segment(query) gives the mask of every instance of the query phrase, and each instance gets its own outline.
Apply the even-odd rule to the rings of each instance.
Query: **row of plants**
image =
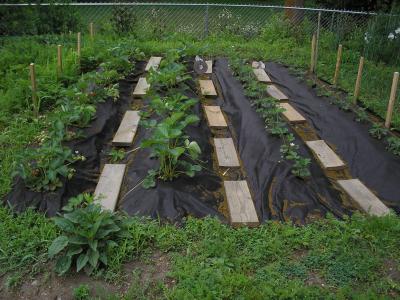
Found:
[[[231,60],[231,66],[235,74],[242,83],[245,89],[245,93],[252,105],[264,120],[267,132],[272,135],[278,137],[282,140],[282,144],[280,150],[283,159],[292,162],[292,173],[296,176],[304,179],[310,176],[309,166],[311,161],[308,157],[303,157],[299,152],[299,145],[296,144],[294,135],[290,132],[285,121],[281,118],[281,113],[285,110],[279,106],[279,101],[267,95],[265,84],[261,83],[256,80],[251,66],[249,66],[244,60],[238,59],[236,60]]]
[[[119,95],[118,85],[117,81],[127,74],[132,69],[132,64],[129,59],[132,55],[131,48],[121,45],[113,48],[104,50],[100,56],[83,55],[80,59],[80,69],[87,72],[79,76],[80,71],[66,79],[62,75],[58,78],[56,84],[52,85],[51,91],[39,90],[37,111],[34,115],[39,115],[44,110],[51,110],[52,115],[49,121],[49,127],[44,132],[33,148],[29,147],[22,152],[14,163],[14,176],[19,175],[30,189],[37,192],[46,191],[53,191],[62,185],[64,180],[70,179],[74,173],[73,165],[76,161],[86,159],[81,155],[63,144],[72,139],[82,137],[82,128],[86,127],[95,117],[97,104],[111,97],[115,102]],[[45,107],[41,105],[45,101],[50,104]]]
[[[166,181],[170,181],[182,175],[193,177],[195,173],[201,170],[198,159],[202,151],[196,141],[191,141],[185,130],[190,125],[198,122],[199,118],[190,111],[199,101],[188,97],[181,93],[187,88],[186,81],[191,78],[188,74],[185,65],[179,61],[185,55],[183,50],[174,49],[167,52],[158,69],[151,69],[147,77],[150,88],[148,92],[149,103],[147,112],[142,112],[142,124],[151,132],[150,136],[141,142],[141,147],[151,149],[151,155],[159,160],[159,164],[158,168],[149,170],[147,175],[143,182],[145,188],[155,187],[157,178]]]
[[[351,111],[355,113],[355,121],[362,123],[370,123],[371,126],[368,132],[373,137],[384,142],[388,151],[395,155],[400,156],[400,139],[397,135],[391,134],[390,129],[383,126],[383,124],[371,121],[366,109],[367,108],[352,105],[349,99],[336,97],[336,95],[332,92],[327,90],[324,86],[320,87],[318,85],[317,90],[317,96],[326,96],[330,98],[330,103],[338,106],[341,110],[346,111]],[[314,86],[314,81],[312,81],[312,85]]]

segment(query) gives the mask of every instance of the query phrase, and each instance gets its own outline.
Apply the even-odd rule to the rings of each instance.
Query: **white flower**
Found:
[[[296,145],[294,143],[290,143],[290,146],[293,147]]]
[[[396,29],[395,32],[396,34],[400,34],[400,27]]]
[[[79,154],[79,151],[77,150],[76,149],[75,154]]]
[[[393,40],[395,37],[393,33],[391,33],[388,35],[388,39],[389,39]]]

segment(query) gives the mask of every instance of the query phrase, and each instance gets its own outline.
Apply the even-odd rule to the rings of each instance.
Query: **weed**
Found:
[[[365,122],[369,120],[368,115],[365,108],[357,108],[355,111],[356,116],[355,120],[358,122]]]
[[[110,156],[110,161],[113,163],[120,161],[125,158],[126,153],[124,149],[117,149],[113,148],[108,154],[109,158]]]
[[[394,137],[388,137],[387,140],[388,144],[387,149],[389,151],[395,155],[400,156],[400,138],[396,137],[392,136]]]
[[[90,289],[88,285],[86,284],[80,284],[79,286],[73,289],[73,296],[75,300],[89,300],[90,298]]]

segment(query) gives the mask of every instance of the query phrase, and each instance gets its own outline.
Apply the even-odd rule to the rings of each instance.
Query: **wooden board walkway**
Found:
[[[380,216],[388,214],[390,211],[386,205],[381,202],[359,179],[350,179],[346,180],[339,180],[337,181],[340,187],[366,212],[371,215]]]
[[[212,60],[208,60],[206,61],[207,67],[207,72],[206,70],[205,74],[212,74],[213,67],[213,63]]]
[[[96,201],[98,201],[103,208],[109,210],[114,211],[117,203],[119,194],[125,171],[126,165],[124,164],[106,164],[103,169],[99,180],[94,193]]]
[[[212,80],[199,80],[200,87],[202,95],[207,96],[217,96],[217,92],[216,91]]]
[[[216,151],[218,162],[220,167],[240,167],[240,164],[238,158],[232,138],[214,138],[214,143]]]
[[[158,69],[159,65],[161,61],[162,57],[156,57],[152,56],[149,60],[146,66],[145,71],[150,71],[151,68],[155,69],[154,70]]]
[[[255,69],[263,69],[265,68],[265,64],[261,61],[253,61],[252,64],[252,68]]]
[[[290,123],[294,123],[292,124],[298,123],[302,123],[306,122],[306,119],[292,106],[288,103],[280,103],[280,105],[279,106],[284,109],[286,110],[282,112],[283,117]]]
[[[220,106],[204,106],[205,111],[209,126],[210,127],[227,127],[227,124],[220,108]]]
[[[270,96],[276,99],[281,101],[285,101],[289,100],[287,96],[282,92],[274,85],[268,85],[267,87],[267,91]]]
[[[146,95],[147,91],[150,87],[150,86],[147,82],[146,78],[144,77],[140,77],[136,86],[133,93],[133,96],[140,97]]]
[[[268,83],[272,83],[271,79],[270,78],[267,74],[264,69],[254,68],[253,67],[253,71],[255,75],[256,76],[258,81]]]
[[[224,185],[225,191],[227,198],[228,207],[229,211],[231,224],[235,226],[240,225],[255,226],[259,224],[259,221],[252,198],[246,181],[224,181]]]
[[[340,158],[328,145],[324,140],[316,140],[314,141],[306,141],[307,146],[309,147],[320,162],[324,169],[329,170],[337,170],[345,168],[345,164]]]
[[[132,143],[136,134],[137,129],[140,119],[139,111],[126,111],[122,121],[116,133],[112,142],[113,145],[118,146],[130,146]]]

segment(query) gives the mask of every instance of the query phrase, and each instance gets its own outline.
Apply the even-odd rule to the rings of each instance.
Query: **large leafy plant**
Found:
[[[188,115],[183,112],[175,112],[157,124],[153,124],[152,135],[141,143],[142,148],[150,148],[153,156],[158,157],[160,165],[157,170],[150,170],[143,184],[147,188],[155,186],[155,179],[157,177],[163,180],[171,180],[183,174],[193,177],[196,171],[201,171],[200,165],[191,163],[189,160],[195,161],[202,152],[196,141],[189,141],[188,136],[184,134],[184,129],[190,124],[197,122],[200,119],[194,115]],[[187,160],[182,159],[187,157]]]
[[[107,210],[103,210],[100,205],[95,203],[90,195],[84,194],[70,200],[70,205],[64,207],[64,214],[54,218],[55,224],[61,229],[61,235],[54,240],[48,250],[48,254],[50,258],[58,257],[55,268],[56,272],[60,274],[64,274],[74,266],[77,272],[83,269],[89,274],[100,267],[107,265],[108,261],[107,253],[114,247],[118,246],[118,242],[123,238],[128,238],[129,219],[125,217]]]

